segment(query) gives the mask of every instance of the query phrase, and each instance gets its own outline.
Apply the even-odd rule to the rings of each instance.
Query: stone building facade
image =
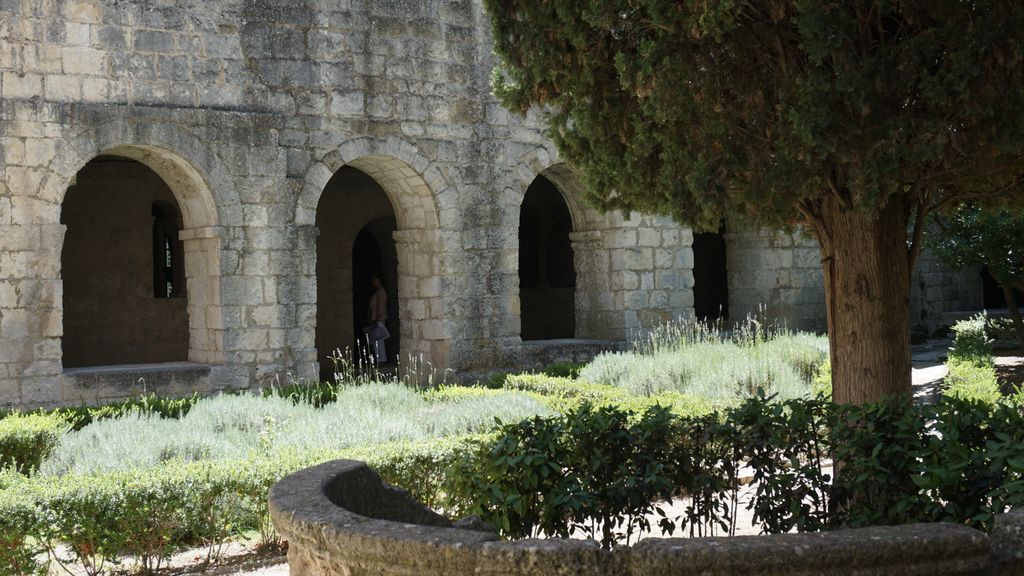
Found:
[[[544,137],[539,118],[511,116],[490,95],[491,52],[486,16],[477,0],[3,0],[0,11],[0,406],[31,406],[98,401],[154,388],[167,393],[264,385],[288,377],[315,378],[333,349],[350,346],[359,335],[366,274],[382,274],[390,295],[391,356],[421,358],[421,366],[469,375],[587,356],[649,325],[694,313],[694,234],[663,217],[596,212],[581,201],[581,182]],[[738,318],[764,304],[770,314],[788,317],[791,326],[822,328],[824,312],[815,244],[800,236],[729,230],[721,238],[725,250],[705,259],[728,279],[729,314]],[[949,308],[970,307],[971,290],[928,292],[924,296]],[[531,284],[520,293],[524,265],[533,270]],[[522,206],[532,185],[543,198]]]

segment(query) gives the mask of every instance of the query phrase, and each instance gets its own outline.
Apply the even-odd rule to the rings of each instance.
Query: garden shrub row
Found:
[[[240,534],[258,531],[261,544],[273,544],[277,537],[269,523],[267,496],[271,486],[290,472],[331,459],[348,458],[366,461],[388,482],[408,488],[420,500],[440,508],[449,507],[442,488],[446,470],[474,444],[486,440],[480,435],[412,443],[397,443],[343,450],[304,453],[284,452],[245,460],[171,463],[151,468],[97,475],[72,475],[56,478],[7,477],[0,493],[0,574],[36,574],[46,568],[38,559],[48,555],[60,564],[78,563],[91,575],[102,574],[130,557],[145,571],[155,570],[177,551],[198,547],[205,548],[208,560],[214,558],[227,540]]]
[[[0,420],[0,468],[13,467],[23,474],[29,474],[38,468],[47,455],[54,449],[64,434],[70,429],[71,425],[62,415],[53,413],[47,414],[38,413],[32,414],[13,413]]]
[[[98,420],[114,418],[133,412],[157,415],[163,418],[181,418],[203,397],[196,393],[183,398],[165,397],[150,393],[131,399],[92,406],[85,405],[49,410],[37,410],[29,414],[36,415],[59,417],[68,423],[71,430],[79,430]],[[23,415],[16,411],[1,411],[0,422],[9,418]]]
[[[659,406],[633,417],[612,406],[594,408],[586,405],[554,418],[536,418],[500,427],[496,441],[480,444],[450,477],[452,491],[470,503],[459,511],[479,515],[507,536],[517,538],[540,534],[566,535],[573,530],[595,535],[606,547],[630,538],[659,507],[651,502],[684,494],[690,499],[681,516],[672,519],[661,511],[660,528],[670,534],[678,528],[696,536],[735,533],[738,506],[746,505],[763,534],[917,522],[953,522],[989,530],[996,514],[1024,505],[1024,417],[1016,406],[947,398],[932,406],[918,406],[905,399],[860,406],[838,406],[822,398],[770,402],[762,397],[746,401],[720,415],[678,416]],[[741,469],[756,480],[748,501],[742,504],[739,497]],[[842,461],[842,472],[833,479],[828,460]]]
[[[993,356],[992,340],[989,336],[989,321],[986,315],[979,314],[971,318],[955,323],[953,327],[954,339],[949,352],[947,363],[948,372],[943,384],[943,393],[948,396],[969,400],[991,403],[999,402],[1003,397],[1002,391],[996,375]]]
[[[555,411],[562,413],[578,408],[584,403],[599,407],[604,406],[617,406],[630,412],[641,413],[649,407],[657,405],[666,407],[678,415],[702,415],[712,412],[717,406],[711,399],[675,391],[666,391],[648,396],[637,396],[620,387],[604,384],[597,384],[565,377],[558,377],[541,374],[516,374],[507,376],[504,385],[504,389],[531,393]]]

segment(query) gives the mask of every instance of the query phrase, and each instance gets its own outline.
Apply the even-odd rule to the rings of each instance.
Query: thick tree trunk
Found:
[[[879,210],[869,214],[843,205],[831,197],[821,204],[818,238],[822,248],[834,402],[860,404],[896,395],[910,396],[911,392],[911,367],[909,321],[910,262],[907,244],[907,226],[909,210],[895,198]]]

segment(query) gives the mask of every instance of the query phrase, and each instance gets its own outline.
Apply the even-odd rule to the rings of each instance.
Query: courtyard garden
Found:
[[[945,394],[934,406],[891,401],[857,407],[832,405],[829,399],[826,339],[749,319],[729,330],[700,323],[672,323],[636,340],[629,351],[603,354],[587,365],[554,365],[541,372],[495,376],[486,385],[415,387],[392,379],[360,377],[349,371],[341,383],[300,382],[252,394],[166,399],[149,396],[118,404],[4,416],[0,423],[0,572],[26,575],[66,567],[94,575],[123,571],[151,573],[163,568],[173,554],[192,549],[199,563],[217,562],[228,542],[242,540],[271,553],[282,545],[267,518],[267,492],[277,480],[298,469],[339,457],[366,461],[389,482],[406,489],[424,503],[451,516],[477,515],[507,538],[543,535],[592,537],[608,547],[636,540],[642,534],[730,535],[736,532],[742,506],[759,532],[815,531],[851,526],[946,520],[988,529],[995,515],[1024,501],[1024,425],[1020,395],[1000,387],[992,364],[990,321],[981,317],[957,324]],[[847,471],[834,480],[828,463],[841,458]],[[686,500],[681,512],[667,513],[669,503]]]

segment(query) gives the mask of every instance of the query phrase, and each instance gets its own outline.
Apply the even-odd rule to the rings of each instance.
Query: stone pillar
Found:
[[[319,363],[317,357],[315,329],[316,331],[317,303],[296,303],[294,313],[294,324],[285,331],[285,343],[291,359],[291,369],[298,378],[319,379]],[[292,272],[291,281],[297,281],[312,286],[315,292],[317,283],[316,268],[318,229],[312,225],[294,226],[296,241],[295,252],[291,255],[281,254],[279,258],[289,258],[291,266],[278,265],[274,267],[279,271]],[[289,281],[289,277],[284,277],[279,281],[283,284]]]
[[[730,311],[731,321],[741,321],[745,316],[761,314],[771,319],[784,320],[790,328],[824,330],[826,322],[824,299],[823,277],[820,260],[820,251],[815,240],[797,231],[790,233],[770,231],[734,229],[725,233],[726,242]]]
[[[188,304],[189,328],[189,361],[207,364],[220,363],[224,361],[224,322],[221,301],[220,264],[220,239],[222,231],[219,227],[205,227],[182,230],[178,235],[184,246],[185,270]]]
[[[664,216],[643,216],[624,219],[620,226],[603,230],[603,244],[609,252],[610,268],[610,287],[614,300],[614,309],[621,313],[623,336],[634,335],[640,331],[680,317],[693,317],[693,277],[692,232]]]
[[[398,262],[398,285],[399,313],[402,336],[402,358],[400,362],[409,370],[410,357],[424,366],[443,371],[447,366],[450,331],[450,323],[445,320],[441,275],[440,234],[436,229],[406,229],[396,231],[393,236],[396,246]],[[420,376],[426,375],[420,369]]]
[[[602,232],[595,230],[570,233],[576,273],[575,303],[576,321],[576,337],[582,339],[616,339],[622,337],[622,315],[615,312],[613,292],[609,288],[610,265],[609,252],[602,246]]]
[[[14,224],[0,224],[0,407],[55,406],[63,400],[60,379],[62,372],[61,356],[62,316],[61,248],[66,227],[59,224],[18,223]]]

